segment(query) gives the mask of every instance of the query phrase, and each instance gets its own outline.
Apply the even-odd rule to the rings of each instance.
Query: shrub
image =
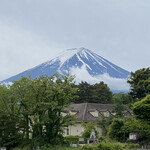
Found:
[[[79,136],[66,136],[64,140],[65,144],[71,144],[69,143],[76,144],[77,144],[79,140]]]
[[[92,130],[94,130],[96,136],[98,139],[98,132],[95,127],[95,124],[97,123],[93,122],[89,122],[87,123],[83,123],[82,125],[84,128],[85,129],[83,133],[82,132],[82,137],[87,138],[89,138]]]
[[[141,146],[138,144],[128,144],[128,148],[130,149],[139,148]]]
[[[84,145],[86,146],[82,146],[81,149],[82,150],[98,150],[97,146],[93,145]]]
[[[126,148],[125,144],[117,142],[110,142],[104,143],[106,142],[102,142],[100,143],[99,143],[97,147],[98,147],[98,150],[125,150],[125,146]]]
[[[124,131],[122,131],[122,127],[124,126],[124,120],[122,119],[115,118],[110,126],[108,133],[109,138],[115,140],[116,141],[123,142],[127,139],[125,139]]]

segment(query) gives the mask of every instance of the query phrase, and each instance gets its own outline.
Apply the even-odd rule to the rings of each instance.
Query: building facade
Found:
[[[67,126],[69,127],[65,128],[64,136],[70,136],[68,135],[77,136],[75,135],[81,136],[84,131],[84,127],[81,125],[84,123],[93,122],[97,120],[101,120],[103,116],[106,117],[114,116],[115,114],[114,112],[113,114],[114,105],[110,104],[106,104],[90,103],[81,103],[79,104],[73,104],[68,108],[67,109],[69,110],[70,114],[75,115],[77,119],[76,122],[76,124],[72,126]],[[131,111],[130,109],[126,107],[125,111],[123,112],[126,117],[131,116]],[[95,128],[98,132],[100,137],[103,136],[103,132],[101,128],[97,126],[95,126]]]

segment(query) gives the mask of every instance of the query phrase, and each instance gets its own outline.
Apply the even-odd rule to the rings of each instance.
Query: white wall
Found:
[[[79,135],[77,136],[81,136],[84,131],[84,126],[83,128],[82,123],[76,123],[77,124],[73,126],[69,126],[68,128],[69,130],[69,135],[68,135],[67,134],[67,128],[64,129],[65,133],[64,132],[64,136],[68,136],[70,135],[74,136]],[[102,136],[102,129],[96,126],[95,127],[99,134],[99,136]]]

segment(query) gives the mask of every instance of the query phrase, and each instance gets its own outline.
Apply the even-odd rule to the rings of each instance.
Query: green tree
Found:
[[[78,103],[101,103],[105,104],[112,103],[112,93],[107,85],[103,82],[98,83],[91,85],[89,83],[85,82],[81,82],[78,86],[77,84],[78,89],[79,89],[77,93],[76,93],[78,96],[78,98],[73,102]]]
[[[33,86],[32,83],[32,81],[33,79],[25,77],[23,77],[13,83],[10,87],[11,95],[11,96],[13,100],[18,102],[18,108],[20,116],[19,114],[18,116],[19,120],[18,127],[20,128],[20,132],[22,132],[22,140],[24,140],[25,139],[28,143],[29,141],[29,135],[31,134],[31,130],[30,127],[32,124],[31,116],[33,115],[34,107],[35,107],[35,103],[33,95],[33,91],[31,87]]]
[[[150,126],[150,94],[148,95],[140,101],[139,101],[135,103],[134,102],[133,108],[133,112],[136,117],[136,118],[148,123]]]
[[[150,94],[150,68],[142,68],[144,69],[140,69],[134,72],[131,72],[131,74],[127,82],[130,84],[131,91],[130,93],[133,98],[136,99],[136,98],[141,99],[147,95],[148,94]]]
[[[125,137],[127,140],[129,136],[129,133],[137,133],[138,135],[138,141],[149,141],[150,139],[150,127],[147,123],[142,121],[135,118],[135,116],[133,116],[128,118],[124,121],[124,125],[121,129],[123,133],[124,131]]]
[[[90,102],[92,97],[92,93],[91,89],[92,87],[89,83],[81,81],[83,82],[79,83],[79,85],[76,85],[78,89],[77,93],[76,93],[78,96],[79,97],[75,99],[74,102],[77,103],[81,103]]]
[[[127,141],[129,137],[129,133],[137,133],[139,138],[138,141],[149,141],[150,137],[150,126],[144,122],[141,121],[136,119],[134,116],[131,116],[131,117],[123,119],[117,118],[115,118],[110,126],[108,133],[108,136],[112,139],[120,142],[124,142]]]
[[[101,128],[102,130],[102,135],[105,136],[106,136],[110,125],[111,125],[113,117],[111,116],[108,117],[102,116],[102,119],[101,120],[97,120],[97,126]]]
[[[108,136],[112,139],[120,142],[124,142],[125,140],[125,136],[121,129],[122,129],[122,128],[124,125],[124,120],[122,119],[114,118],[112,124],[111,124],[108,132]]]
[[[126,93],[113,93],[112,98],[113,104],[122,103],[123,105],[132,104],[134,102],[132,96],[130,94]]]
[[[89,122],[87,123],[83,123],[82,125],[84,128],[84,133],[83,131],[82,136],[86,139],[90,138],[90,136],[93,129],[97,138],[98,136],[98,132],[95,127],[96,123],[94,122]]]
[[[105,82],[99,82],[101,83],[97,83],[92,86],[92,102],[97,103],[108,104],[112,103],[112,93],[107,85],[108,84],[103,83]]]
[[[74,77],[62,76],[56,74],[50,77],[46,76],[46,77],[42,76],[34,79],[23,77],[16,81],[8,88],[4,87],[0,88],[0,131],[1,136],[0,139],[0,145],[5,146],[3,144],[11,146],[16,144],[15,141],[23,141],[19,144],[32,144],[32,147],[38,145],[40,146],[46,144],[50,144],[54,145],[63,140],[63,132],[65,127],[74,123],[74,117],[70,115],[66,109],[70,104],[70,100],[74,98],[77,90],[74,86]],[[67,113],[64,117],[62,113]],[[8,127],[4,126],[7,125]]]
[[[1,86],[0,87],[0,147],[4,147],[3,146],[7,147],[7,149],[10,149],[10,147],[14,147],[18,145],[20,142],[21,138],[19,133],[19,129],[17,128],[18,122],[18,110],[16,106],[16,102],[11,98],[11,96],[9,88],[3,85]]]

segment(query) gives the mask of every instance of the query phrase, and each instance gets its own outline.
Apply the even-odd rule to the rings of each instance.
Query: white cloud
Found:
[[[52,59],[56,55],[56,51],[57,51],[61,50],[62,49],[53,42],[48,42],[42,37],[31,32],[25,30],[16,26],[8,25],[3,22],[0,20],[0,69],[0,81],[24,71],[48,60]]]
[[[52,1],[54,0],[26,0],[22,1],[18,0],[2,0],[0,3],[0,73],[0,81],[46,61],[56,57],[58,53],[66,49],[76,47],[84,47],[89,49],[100,55],[115,64],[129,71],[133,71],[145,67],[149,67],[150,45],[150,19],[148,19],[150,15],[150,0],[121,0],[93,0],[64,0],[62,1],[58,0]]]
[[[128,86],[127,81],[126,79],[122,79],[114,78],[111,77],[107,74],[100,75],[95,77],[91,76],[86,69],[86,68],[84,65],[80,68],[73,68],[70,70],[70,74],[75,75],[76,78],[75,79],[77,83],[81,82],[82,81],[86,81],[91,84],[98,83],[101,81],[102,81],[106,84],[107,84],[110,89],[113,90],[128,91],[129,89],[129,84]]]

